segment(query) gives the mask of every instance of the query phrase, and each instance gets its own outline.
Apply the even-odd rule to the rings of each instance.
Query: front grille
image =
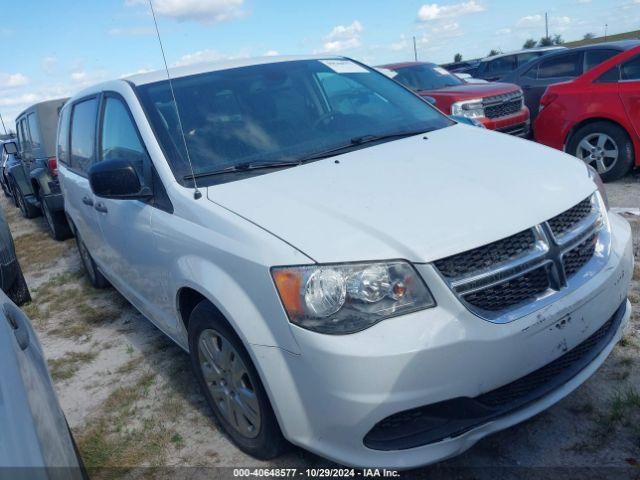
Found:
[[[543,266],[515,278],[477,292],[470,293],[463,296],[466,302],[480,309],[488,311],[499,311],[504,309],[521,303],[546,291],[550,286],[547,268]]]
[[[597,235],[592,235],[576,247],[565,254],[563,258],[564,269],[567,277],[571,277],[583,267],[594,255],[597,241]]]
[[[493,106],[489,106],[484,108],[484,112],[486,117],[492,119],[512,115],[518,113],[522,108],[522,100],[514,100],[508,102]]]
[[[591,198],[587,198],[575,206],[553,218],[548,223],[553,233],[556,237],[560,237],[565,233],[569,231],[577,225],[582,220],[592,213],[593,209]]]
[[[597,330],[585,340],[552,362],[510,383],[475,397],[459,397],[396,413],[385,418],[376,424],[364,437],[364,444],[370,448],[387,451],[408,449],[437,442],[449,438],[453,438],[481,425],[518,410],[554,391],[572,379],[593,361],[611,341],[617,331],[626,312],[626,299],[612,316]]]
[[[519,256],[533,248],[535,244],[535,238],[531,230],[526,230],[510,237],[492,243],[460,254],[445,258],[435,262],[436,266],[445,277],[453,278],[467,275],[467,274],[484,270],[500,263],[508,261]]]
[[[598,242],[609,242],[610,238],[599,211],[599,204],[592,196],[544,223],[496,242],[436,261],[434,266],[467,308],[482,318],[500,323],[513,320],[543,306],[538,300],[553,301],[554,294],[566,290],[568,280],[595,258],[590,267],[595,270],[602,267],[607,258],[602,255],[594,256]],[[578,285],[573,281],[572,289]]]

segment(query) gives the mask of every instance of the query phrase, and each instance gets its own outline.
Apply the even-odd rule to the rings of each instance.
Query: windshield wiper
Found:
[[[297,166],[303,163],[299,160],[294,161],[272,162],[259,162],[243,163],[236,165],[232,165],[222,169],[209,172],[203,172],[194,174],[190,174],[183,177],[184,180],[191,180],[206,177],[232,173],[252,171],[264,169],[281,168],[292,166]]]
[[[312,154],[301,159],[301,162],[305,162],[311,160],[317,160],[327,158],[338,155],[353,148],[367,144],[380,141],[403,138],[431,132],[431,129],[418,129],[420,130],[395,132],[385,134],[377,135],[370,134],[352,138],[348,144],[317,153]]]

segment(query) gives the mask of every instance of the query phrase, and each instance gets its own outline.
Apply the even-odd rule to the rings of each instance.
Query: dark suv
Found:
[[[31,300],[30,294],[24,277],[16,255],[13,239],[7,221],[0,207],[0,287],[15,304],[21,305]]]
[[[57,99],[36,104],[28,108],[17,117],[16,124],[18,143],[8,142],[4,144],[5,153],[15,155],[21,160],[10,167],[7,175],[11,192],[17,204],[26,218],[32,218],[44,214],[52,236],[55,240],[63,240],[71,235],[64,211],[63,198],[57,176],[57,162],[55,141],[59,112],[67,99]]]

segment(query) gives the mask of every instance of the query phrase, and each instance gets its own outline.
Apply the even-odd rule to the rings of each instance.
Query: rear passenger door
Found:
[[[640,55],[636,55],[620,65],[620,75],[619,90],[623,105],[637,135],[640,135]]]
[[[92,96],[78,101],[63,109],[63,123],[59,131],[58,150],[58,156],[60,163],[64,170],[63,192],[65,197],[65,209],[72,220],[84,243],[94,259],[99,257],[101,245],[101,235],[94,208],[95,199],[90,187],[87,175],[89,169],[95,160],[95,134],[99,100],[99,96]]]

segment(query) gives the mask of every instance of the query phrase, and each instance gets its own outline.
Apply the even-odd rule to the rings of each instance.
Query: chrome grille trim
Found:
[[[566,227],[556,237],[549,220],[530,229],[536,240],[531,249],[519,253],[506,261],[502,261],[483,269],[452,278],[445,275],[438,268],[446,259],[434,262],[435,269],[465,307],[474,314],[486,320],[496,323],[507,323],[538,310],[579,287],[587,281],[608,262],[610,251],[610,228],[604,204],[599,194],[595,193],[582,202],[554,218],[556,219],[587,201],[591,203],[591,211],[587,215],[567,223]],[[508,282],[517,282],[526,275],[543,267],[547,269],[550,287],[541,293],[532,285],[531,298],[514,305],[507,305],[504,309],[486,310],[466,300],[473,293],[477,303],[494,306],[496,288],[502,284],[508,286]],[[480,303],[476,294],[483,291],[494,297]],[[570,270],[567,274],[565,261],[569,261],[569,256],[572,263]],[[458,255],[465,255],[480,249],[475,249]],[[521,288],[521,283],[513,287]],[[591,239],[595,243],[589,246]]]

